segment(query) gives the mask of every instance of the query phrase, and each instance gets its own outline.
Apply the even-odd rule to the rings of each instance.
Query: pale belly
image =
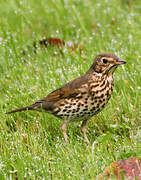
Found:
[[[102,95],[94,97],[94,98],[90,96],[91,97],[85,97],[84,100],[78,99],[71,100],[67,99],[65,100],[67,101],[66,105],[59,108],[59,112],[56,114],[54,115],[62,119],[73,121],[80,121],[84,119],[87,119],[100,112],[105,106],[108,102],[109,98],[110,100],[110,96],[108,93],[106,96]]]
[[[101,111],[105,106],[108,102],[111,96],[111,95],[113,88],[113,84],[111,83],[107,80],[105,84],[103,86],[99,86],[99,88],[92,88],[93,86],[91,88],[90,92],[88,92],[84,95],[81,95],[80,93],[80,97],[76,98],[65,99],[65,103],[60,103],[60,107],[58,108],[57,106],[56,110],[56,114],[55,112],[54,115],[62,119],[64,119],[68,121],[80,121],[86,119],[88,119],[94,115],[95,115]],[[108,86],[107,84],[108,82]]]

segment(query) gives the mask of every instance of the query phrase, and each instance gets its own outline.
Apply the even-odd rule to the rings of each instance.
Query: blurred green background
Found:
[[[0,5],[0,179],[94,179],[108,165],[113,161],[134,156],[141,157],[141,55],[141,1],[137,0],[77,0],[39,0],[35,1],[31,0],[1,0]],[[4,114],[6,111],[31,104],[47,95],[47,94],[71,80],[85,73],[91,65],[95,56],[104,52],[114,53],[128,62],[125,66],[120,66],[114,74],[115,80],[115,86],[112,98],[104,110],[96,116],[91,119],[88,124],[88,137],[91,143],[91,147],[86,144],[83,139],[80,130],[81,123],[69,123],[68,130],[69,142],[67,145],[64,141],[60,126],[62,121],[46,113],[32,112],[25,112],[8,115]],[[39,43],[44,37],[48,37],[58,38],[67,42],[71,42],[83,47],[83,51],[80,52],[79,48],[73,49],[66,47],[54,47],[42,48]],[[35,42],[37,47],[36,53],[33,45]]]

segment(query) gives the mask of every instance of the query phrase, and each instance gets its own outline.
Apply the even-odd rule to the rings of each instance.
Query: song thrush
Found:
[[[52,92],[48,96],[41,100],[37,101],[33,104],[28,106],[7,112],[7,114],[14,113],[19,111],[32,110],[36,110],[40,111],[42,109],[51,114],[64,120],[62,126],[62,130],[64,138],[67,143],[67,136],[66,132],[67,124],[72,121],[82,121],[81,129],[85,140],[89,143],[86,133],[87,128],[86,127],[88,119],[102,110],[107,103],[111,96],[113,89],[114,84],[113,83],[113,74],[118,65],[127,63],[126,61],[119,59],[116,55],[110,54],[101,54],[96,57],[92,65],[89,70],[85,74],[80,77],[76,79],[71,81],[60,88]]]

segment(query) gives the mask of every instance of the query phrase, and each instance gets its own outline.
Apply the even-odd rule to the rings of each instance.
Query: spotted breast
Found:
[[[68,121],[73,121],[85,119],[90,117],[96,114],[102,110],[104,108],[111,96],[111,95],[113,88],[113,77],[108,77],[107,75],[103,76],[98,76],[95,74],[93,74],[90,81],[89,80],[87,84],[83,84],[81,88],[80,86],[80,92],[75,98],[71,97],[65,99],[65,102],[64,100],[56,104],[56,108],[54,108],[54,115]]]

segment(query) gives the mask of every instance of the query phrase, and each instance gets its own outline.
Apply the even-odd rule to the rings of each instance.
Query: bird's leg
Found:
[[[68,143],[68,137],[66,132],[67,128],[67,126],[68,122],[65,122],[63,123],[61,128],[62,128],[63,135],[66,143]]]
[[[86,134],[87,128],[87,120],[84,120],[82,123],[81,127],[81,131],[83,134],[84,138],[89,145],[90,143]]]

